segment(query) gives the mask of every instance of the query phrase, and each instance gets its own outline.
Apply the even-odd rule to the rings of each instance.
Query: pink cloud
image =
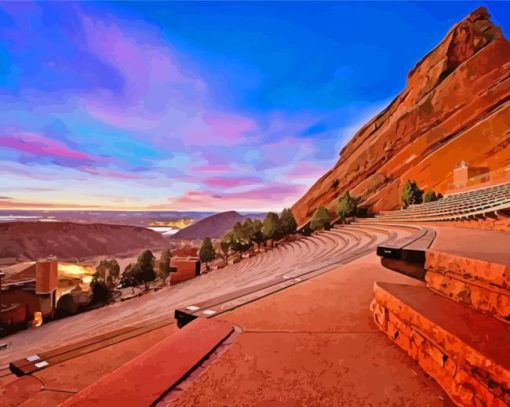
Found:
[[[137,130],[154,129],[161,125],[163,130],[172,133],[179,125],[187,120],[190,111],[195,113],[207,91],[207,84],[187,65],[184,70],[177,51],[161,39],[158,32],[150,27],[121,24],[121,21],[116,22],[84,17],[83,24],[89,50],[102,60],[116,69],[124,79],[122,95],[99,94],[83,97],[82,104],[91,116],[116,127]],[[168,121],[172,126],[165,125]]]
[[[191,167],[192,171],[200,173],[213,174],[222,174],[227,173],[234,170],[231,164],[225,163],[214,163],[206,162],[208,163],[198,165]]]
[[[0,146],[35,156],[40,156],[44,157],[66,159],[87,162],[101,160],[105,159],[70,148],[61,142],[56,140],[33,134],[25,134],[13,136],[0,136]]]
[[[112,178],[130,180],[139,179],[143,179],[144,177],[138,174],[124,171],[112,170],[104,168],[83,167],[81,170],[87,173],[95,176],[99,176],[107,178]]]
[[[155,206],[154,208],[182,210],[184,209],[191,210],[229,210],[233,208],[244,210],[248,210],[261,211],[266,209],[279,210],[291,205],[304,191],[304,186],[281,184],[272,184],[250,190],[246,192],[226,193],[217,194],[203,191],[190,191],[176,198],[169,199],[169,204]]]
[[[280,165],[286,163],[282,161],[282,157],[285,158],[287,163],[292,161],[297,162],[317,152],[317,149],[314,145],[313,141],[308,139],[301,139],[293,137],[286,137],[275,142],[262,146],[263,159],[268,163]]]
[[[187,145],[200,146],[231,146],[244,143],[247,139],[249,133],[254,132],[258,127],[256,122],[250,118],[233,114],[213,112],[204,112],[199,116],[194,118],[187,124],[182,127],[181,131],[183,140]]]
[[[232,188],[234,187],[258,184],[262,181],[255,177],[239,177],[235,178],[213,177],[203,179],[202,183],[210,187]]]

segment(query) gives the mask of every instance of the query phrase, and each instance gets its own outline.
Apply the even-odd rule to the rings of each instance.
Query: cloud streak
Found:
[[[20,154],[20,157],[31,160],[40,160],[49,159],[60,165],[69,166],[79,166],[95,162],[103,162],[107,159],[100,157],[71,148],[63,143],[59,141],[35,134],[25,133],[17,133],[15,136],[11,135],[0,135],[0,147],[12,150]]]
[[[0,110],[7,113],[0,116],[0,173],[11,175],[10,179],[1,181],[0,187],[15,198],[2,204],[29,208],[37,206],[37,193],[64,205],[74,199],[91,203],[87,206],[128,208],[207,209],[277,209],[292,204],[320,174],[336,160],[338,144],[344,143],[344,131],[358,118],[349,111],[351,120],[344,122],[332,118],[348,116],[345,110],[304,104],[300,110],[276,103],[270,96],[285,90],[284,86],[263,96],[258,87],[272,83],[275,88],[289,80],[288,72],[278,72],[274,77],[244,56],[215,48],[230,44],[214,44],[204,47],[188,43],[171,24],[157,24],[135,7],[130,19],[113,6],[105,5],[109,12],[95,5],[53,5],[45,7],[35,3],[27,7],[8,5],[11,23],[7,25],[5,54],[9,72],[0,80]],[[291,88],[282,100],[295,100],[308,85],[303,83],[303,88]],[[104,196],[103,190],[109,190],[108,202]],[[274,61],[275,68],[286,68]],[[296,61],[288,60],[294,69]]]

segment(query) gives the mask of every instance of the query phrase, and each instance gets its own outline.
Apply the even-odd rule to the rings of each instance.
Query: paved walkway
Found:
[[[417,281],[382,268],[378,256],[369,255],[324,275],[242,307],[219,317],[241,327],[244,331],[224,354],[217,359],[194,381],[186,385],[186,391],[167,405],[174,406],[263,406],[267,405],[286,406],[386,405],[413,406],[443,406],[451,403],[436,383],[426,377],[417,365],[376,328],[372,321],[369,305],[373,298],[374,280],[412,284],[422,284]]]
[[[497,262],[503,264],[510,265],[510,233],[495,231],[491,231],[480,229],[445,226],[429,226],[438,233],[431,247],[432,250],[441,251],[465,257]]]

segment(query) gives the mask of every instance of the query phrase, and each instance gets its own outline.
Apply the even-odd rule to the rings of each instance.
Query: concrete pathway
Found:
[[[369,305],[373,298],[373,284],[376,280],[420,285],[422,283],[382,268],[378,256],[370,255],[319,277],[242,307],[219,317],[240,327],[244,331],[225,353],[216,360],[194,381],[186,385],[186,391],[167,405],[174,406],[274,406],[362,406],[366,405],[423,406],[443,406],[452,404],[437,384],[427,377],[411,359],[378,330],[372,321]]]

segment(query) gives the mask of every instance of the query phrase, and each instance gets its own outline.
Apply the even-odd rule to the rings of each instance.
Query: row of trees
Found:
[[[246,251],[255,246],[259,249],[261,245],[266,243],[269,240],[278,240],[296,232],[297,224],[291,210],[287,208],[282,211],[279,217],[275,212],[269,212],[263,221],[257,219],[253,220],[249,218],[242,223],[238,222],[220,239],[220,254],[226,262],[230,251],[241,253]],[[211,239],[207,238],[202,243],[199,253],[200,260],[206,264],[216,258],[216,254]]]
[[[359,199],[350,195],[350,194],[347,190],[343,196],[339,198],[335,205],[335,210],[341,222],[345,223],[347,218],[356,216],[358,208],[357,206]],[[310,229],[314,231],[323,229],[327,229],[330,227],[331,219],[330,213],[326,207],[321,206],[317,208],[312,216],[310,223]]]
[[[291,210],[287,208],[282,211],[279,217],[275,212],[269,212],[263,221],[247,219],[244,223],[237,222],[232,229],[221,240],[220,244],[222,253],[226,255],[230,249],[240,253],[250,249],[255,245],[259,248],[269,240],[278,240],[296,232],[297,224]]]
[[[106,302],[111,298],[114,288],[119,282],[124,287],[135,286],[153,281],[157,278],[162,280],[166,279],[171,271],[170,263],[171,255],[170,249],[166,249],[162,253],[160,258],[157,262],[153,253],[149,250],[142,251],[138,257],[136,263],[130,263],[124,270],[120,277],[120,266],[116,260],[102,260],[97,267],[90,284],[92,295],[92,301],[95,303]]]
[[[443,196],[441,193],[437,193],[431,190],[426,192],[418,187],[417,183],[413,180],[408,180],[404,185],[402,191],[401,198],[404,210],[410,206],[410,205],[431,202],[439,200],[443,198]]]

